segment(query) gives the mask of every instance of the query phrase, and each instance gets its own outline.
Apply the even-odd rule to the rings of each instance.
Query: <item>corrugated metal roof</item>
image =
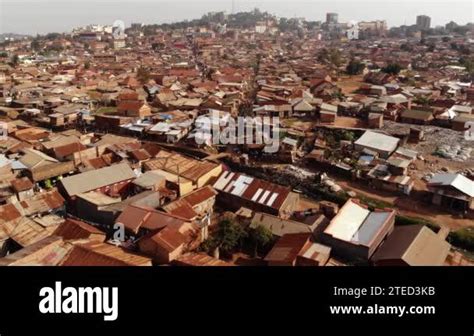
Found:
[[[389,152],[393,152],[397,147],[399,142],[398,138],[370,131],[366,131],[354,144],[370,148]]]
[[[67,240],[74,239],[83,239],[88,238],[92,235],[102,236],[102,241],[106,240],[105,239],[105,233],[93,226],[88,224],[81,221],[75,220],[69,218],[65,222],[58,226],[54,232],[55,235],[62,237]]]
[[[193,207],[211,198],[216,196],[217,192],[210,186],[205,186],[190,193],[183,197],[184,200],[189,203]]]
[[[57,162],[59,161],[37,150],[29,148],[25,148],[27,149],[24,149],[25,155],[20,158],[19,161],[23,164],[29,169],[31,169],[39,166]]]
[[[19,221],[11,221],[3,224],[3,230],[8,234],[10,238],[23,247],[28,246],[45,238],[51,235],[54,231],[58,225],[56,225],[45,227],[26,217],[22,217]]]
[[[266,205],[275,209],[279,209],[290,193],[290,189],[286,187],[258,179],[249,177],[242,174],[236,173],[223,172],[214,184],[214,188],[219,191],[229,193],[243,198],[250,201]]]
[[[157,157],[144,163],[145,170],[164,170],[174,174],[178,174],[178,170],[180,176],[192,181],[197,181],[201,177],[219,166],[219,165],[209,162],[200,161],[178,154],[162,150],[155,156]]]
[[[151,266],[152,263],[150,258],[131,252],[119,247],[109,244],[97,242],[87,242],[89,243],[75,245],[69,254],[61,264],[63,266]]]
[[[12,163],[12,160],[8,159],[5,155],[1,154],[0,155],[0,167],[3,167],[8,165]]]
[[[379,210],[371,212],[369,210],[350,199],[349,199],[334,218],[324,232],[326,234],[338,239],[366,246],[369,246],[372,241],[382,227],[386,224],[390,217],[395,214],[393,210],[387,211],[383,211]]]
[[[421,230],[412,243],[405,252],[402,259],[408,264],[414,266],[427,266],[431,265],[438,266],[443,265],[444,261],[445,261],[451,247],[449,243],[432,231],[432,230],[425,226]]]
[[[331,222],[324,232],[329,235],[333,236],[335,238],[346,241],[350,241],[359,229],[364,221],[370,213],[369,209],[364,208],[350,200],[348,200]]]
[[[72,248],[73,244],[66,242],[61,238],[53,235],[51,235],[5,257],[0,259],[0,265],[4,265],[17,266],[21,265],[28,266],[54,266],[58,265]]]
[[[180,199],[163,206],[163,208],[166,212],[171,214],[178,215],[191,221],[191,220],[195,219],[198,215],[194,210],[190,204],[183,199]]]
[[[187,243],[188,239],[187,235],[182,233],[176,228],[174,228],[167,226],[152,236],[148,238],[144,238],[143,240],[150,239],[156,244],[169,253],[171,253]]]
[[[0,224],[6,222],[14,220],[20,218],[22,215],[20,211],[12,204],[5,204],[7,205],[0,206]]]
[[[144,173],[139,177],[133,181],[133,184],[146,188],[154,186],[159,182],[165,180],[165,176],[162,175],[155,171],[150,170]]]
[[[450,244],[431,230],[423,225],[410,225],[408,226],[401,226],[395,227],[394,231],[388,238],[384,244],[379,247],[372,259],[375,262],[387,260],[404,260],[408,265],[415,266],[442,266],[450,250]]]
[[[278,262],[291,263],[295,262],[297,257],[310,239],[312,233],[295,233],[291,234],[286,234],[281,237],[276,243],[271,250],[266,256],[264,260],[270,262]]]
[[[286,220],[279,217],[274,216],[263,213],[256,213],[254,216],[250,225],[251,228],[255,228],[259,226],[263,226],[271,231],[273,235],[281,237],[286,234],[295,233],[312,233],[314,229],[312,226],[302,223],[291,220]]]
[[[180,227],[186,220],[185,218],[179,219],[177,215],[172,215],[152,209],[148,209],[138,206],[128,205],[116,220],[117,223],[121,223],[129,230],[135,233],[137,233],[141,227],[150,230],[155,230],[171,225]]]
[[[61,183],[69,196],[74,196],[78,194],[83,193],[116,183],[133,179],[136,177],[133,171],[126,162],[115,165],[95,170],[90,171],[62,179]]]
[[[374,237],[377,233],[383,226],[390,216],[392,212],[371,212],[367,217],[359,229],[354,235],[350,241],[363,245],[368,246]]]
[[[466,177],[460,174],[435,174],[428,184],[431,186],[437,185],[446,186],[451,186],[462,192],[470,197],[474,197],[474,182]]]
[[[193,266],[235,266],[232,264],[212,257],[204,253],[200,253],[190,252],[192,253],[187,253],[180,256],[172,262],[176,265]]]

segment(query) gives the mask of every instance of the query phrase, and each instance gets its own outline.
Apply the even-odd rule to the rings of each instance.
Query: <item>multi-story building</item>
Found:
[[[416,26],[421,30],[426,30],[430,29],[431,22],[431,18],[429,16],[423,15],[418,15],[416,19]]]
[[[337,24],[338,22],[338,14],[336,13],[327,13],[326,16],[326,23],[329,24]]]
[[[376,36],[381,37],[386,35],[387,29],[387,24],[385,20],[376,20],[374,21],[363,21],[358,23],[358,27],[360,32],[367,35],[372,36]]]

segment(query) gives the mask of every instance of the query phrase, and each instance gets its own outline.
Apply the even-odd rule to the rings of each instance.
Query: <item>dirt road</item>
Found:
[[[356,182],[344,180],[332,177],[345,191],[350,190],[370,198],[381,201],[393,204],[399,211],[401,215],[426,219],[443,227],[449,227],[450,230],[455,230],[469,226],[474,226],[474,221],[470,219],[465,219],[455,218],[451,215],[439,210],[438,208],[406,196],[395,196],[383,191],[372,189],[366,186]]]

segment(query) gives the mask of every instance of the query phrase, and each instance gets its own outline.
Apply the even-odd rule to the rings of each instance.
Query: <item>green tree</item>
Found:
[[[44,37],[49,40],[54,40],[60,38],[62,35],[59,33],[49,33]]]
[[[346,72],[350,75],[356,75],[361,74],[364,69],[365,69],[365,65],[359,61],[352,59],[348,64],[346,68]]]
[[[39,50],[41,46],[40,45],[39,39],[38,38],[34,38],[31,42],[30,46],[32,50],[37,51]]]
[[[20,62],[19,57],[16,53],[15,55],[13,55],[11,59],[10,64],[14,67],[18,66],[19,62]]]
[[[152,43],[152,45],[151,45],[153,50],[157,51],[163,49],[165,46],[165,44],[160,42],[155,42],[157,43]]]
[[[404,43],[400,45],[400,50],[409,52],[413,51],[413,47],[409,44],[408,43]]]
[[[461,57],[459,60],[459,64],[464,67],[465,67],[467,72],[471,74],[472,73],[474,73],[474,60],[473,58],[465,57]]]
[[[288,19],[286,18],[280,18],[278,25],[279,30],[283,32],[285,32],[289,30],[290,29],[290,25]]]
[[[224,220],[219,223],[219,225],[216,237],[219,243],[218,245],[223,251],[228,253],[232,250],[239,245],[242,239],[246,237],[246,233],[244,229],[239,224],[234,222],[230,220]]]
[[[224,253],[229,254],[236,248],[247,235],[244,229],[238,224],[228,219],[226,219],[219,222],[215,233],[211,239],[211,246],[218,248]]]
[[[337,49],[333,48],[329,49],[323,48],[318,55],[318,59],[320,62],[327,63],[337,68],[341,65],[342,61],[341,52]]]
[[[253,242],[255,247],[254,254],[256,256],[258,252],[259,249],[267,247],[272,241],[273,239],[273,235],[271,231],[265,227],[260,225],[253,229],[250,233],[250,237]]]
[[[343,140],[350,141],[354,141],[355,137],[355,134],[353,132],[349,131],[343,131],[341,135],[341,139]]]
[[[342,60],[341,56],[341,52],[337,49],[331,49],[329,55],[329,62],[336,67],[339,67],[341,64]]]
[[[150,78],[150,74],[149,70],[142,66],[140,66],[137,71],[137,80],[142,84],[144,84],[148,82]]]
[[[398,63],[391,63],[386,66],[387,67],[382,68],[382,71],[388,74],[394,75],[398,75],[400,72],[402,68]]]
[[[48,180],[45,180],[45,187],[48,191],[49,190],[53,188],[53,185],[50,179],[46,179]]]

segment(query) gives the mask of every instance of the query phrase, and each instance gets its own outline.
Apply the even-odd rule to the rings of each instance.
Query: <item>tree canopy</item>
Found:
[[[272,241],[273,239],[273,235],[271,231],[265,227],[260,225],[255,228],[255,229],[251,231],[250,236],[251,239],[255,245],[255,252],[260,248],[264,248],[269,245]]]
[[[348,64],[346,68],[346,72],[350,75],[356,75],[361,74],[364,69],[365,69],[365,65],[359,61],[352,59]]]
[[[228,219],[224,219],[218,223],[216,232],[207,240],[203,244],[204,248],[209,251],[219,248],[223,253],[230,254],[236,247],[240,245],[242,241],[247,235],[246,231],[237,223],[233,221]]]
[[[400,72],[402,68],[398,63],[391,63],[386,66],[387,67],[382,68],[382,71],[388,74],[394,75],[398,75]]]
[[[340,66],[342,62],[341,51],[340,53],[339,49],[333,48],[329,49],[323,48],[318,55],[318,61],[325,63],[327,63],[336,67]]]
[[[150,74],[149,70],[142,66],[140,66],[137,71],[137,80],[142,84],[144,84],[148,82],[150,78]]]

